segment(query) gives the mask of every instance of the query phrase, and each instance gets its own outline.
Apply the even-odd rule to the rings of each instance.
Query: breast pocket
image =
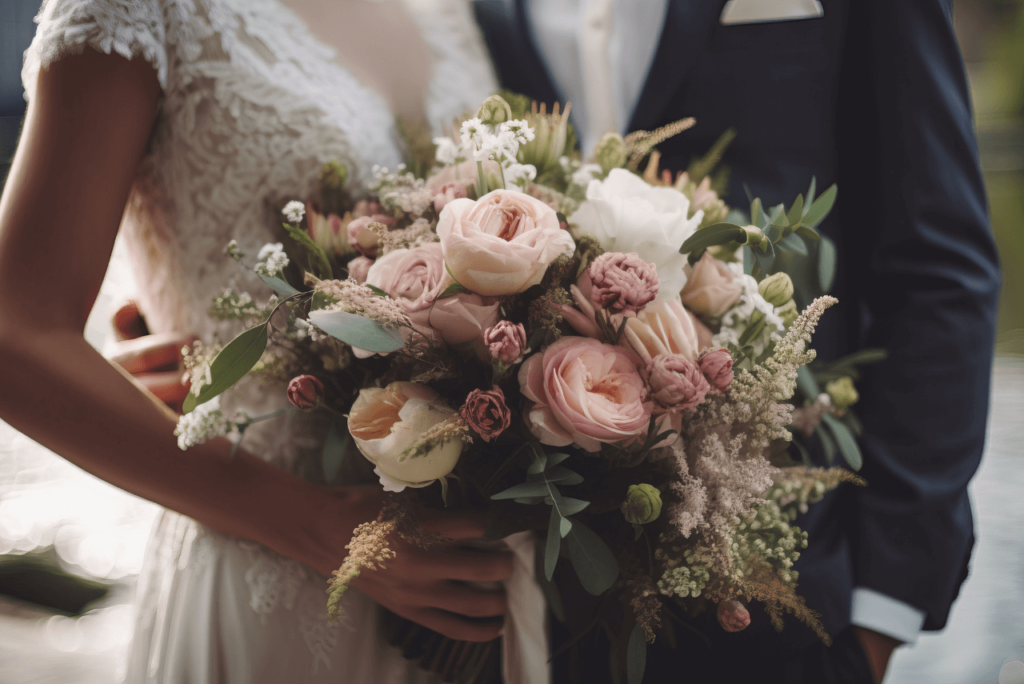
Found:
[[[786,52],[815,51],[822,47],[825,37],[825,18],[821,17],[769,22],[724,25],[720,24],[716,25],[708,49],[713,52],[754,51],[769,54]]]

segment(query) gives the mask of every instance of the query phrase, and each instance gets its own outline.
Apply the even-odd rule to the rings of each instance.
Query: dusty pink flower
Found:
[[[615,313],[636,313],[655,298],[658,292],[659,284],[656,267],[640,258],[636,253],[607,252],[599,256],[589,265],[588,272],[592,283],[591,300],[596,307]]]
[[[434,208],[439,214],[452,200],[469,197],[464,183],[457,181],[452,181],[442,185],[438,192],[434,193],[433,200]]]
[[[312,203],[307,203],[305,212],[307,231],[313,241],[329,254],[339,254],[344,252],[347,239],[344,229],[345,225],[344,219],[336,214],[322,215]]]
[[[632,348],[648,365],[657,355],[668,354],[678,354],[695,361],[699,352],[697,334],[689,314],[679,301],[663,299],[652,302],[634,317],[626,319],[626,326],[620,344]]]
[[[511,410],[506,406],[504,394],[500,388],[489,390],[474,389],[468,396],[465,403],[460,410],[460,415],[465,422],[487,442],[499,435],[511,425]]]
[[[348,264],[349,275],[359,283],[365,283],[369,269],[375,261],[365,256],[358,256],[350,261]]]
[[[749,611],[739,601],[731,600],[719,604],[717,610],[717,618],[719,623],[723,629],[729,632],[739,632],[747,628],[751,621]]]
[[[730,352],[724,349],[719,349],[705,354],[699,358],[698,362],[701,370],[711,387],[723,393],[728,391],[733,379],[733,359]]]
[[[369,216],[362,216],[352,220],[347,227],[347,232],[349,245],[358,250],[362,255],[372,259],[376,256],[379,246],[379,235],[369,227],[371,223],[375,222],[373,217]]]
[[[646,398],[645,384],[637,369],[640,362],[636,355],[627,349],[606,344],[593,339],[567,336],[556,341],[542,353],[532,355],[523,363],[518,376],[523,395],[533,402],[526,415],[526,421],[532,433],[544,444],[555,446],[567,446],[573,443],[590,452],[599,452],[602,443],[619,443],[630,442],[643,433],[648,426],[653,406]]]
[[[674,411],[691,410],[701,403],[710,389],[710,385],[704,376],[699,365],[682,355],[657,355],[648,367],[651,396],[660,408]]]
[[[514,324],[509,321],[502,320],[484,332],[483,342],[487,344],[492,357],[506,365],[511,365],[517,361],[526,350],[527,340],[524,326],[520,324]]]
[[[738,301],[742,294],[742,286],[739,280],[724,264],[706,251],[696,265],[691,268],[687,266],[687,282],[680,295],[681,300],[686,307],[701,317],[714,318],[722,315]]]
[[[714,333],[692,311],[686,310],[693,325],[697,341],[697,349],[702,350],[713,346],[713,341]]]
[[[294,378],[290,381],[287,390],[288,401],[296,407],[305,411],[309,411],[317,408],[322,404],[324,388],[322,382],[312,375],[302,375]]]
[[[578,309],[569,305],[558,305],[558,309],[564,318],[578,334],[598,340],[603,340],[604,336],[596,321],[596,312],[589,293],[592,292],[592,284],[586,272],[581,277],[578,285],[571,285],[570,290],[577,305]],[[622,318],[613,316],[614,320],[614,325],[618,326]]]

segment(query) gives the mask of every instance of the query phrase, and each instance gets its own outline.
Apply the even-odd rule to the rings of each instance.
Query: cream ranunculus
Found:
[[[570,218],[570,222],[578,225],[581,231],[594,236],[605,250],[627,253],[634,252],[643,260],[655,264],[660,284],[658,299],[676,299],[686,282],[684,268],[687,262],[686,256],[679,253],[679,248],[701,223],[704,213],[697,211],[692,218],[687,219],[690,202],[684,194],[672,188],[651,186],[639,177],[624,169],[612,169],[605,180],[593,180],[588,184],[586,200]]]
[[[369,388],[361,390],[350,411],[348,425],[351,436],[362,454],[376,466],[382,482],[389,490],[400,491],[406,487],[423,487],[449,474],[458,462],[463,446],[462,440],[450,440],[432,449],[425,455],[401,460],[403,452],[412,445],[430,428],[457,412],[443,405],[440,395],[427,386],[409,382],[393,382],[385,388]]]
[[[556,213],[544,203],[520,192],[505,190],[496,190],[475,201],[468,199],[457,199],[447,204],[440,215],[437,230],[446,264],[453,277],[466,289],[484,296],[499,296],[520,293],[541,281],[550,263],[562,255],[572,256],[576,246],[570,234],[560,228]]]
[[[680,355],[690,361],[696,360],[700,350],[698,337],[690,315],[679,301],[659,300],[647,305],[635,318],[628,319],[619,345],[629,347],[649,365],[655,357],[661,355]]]

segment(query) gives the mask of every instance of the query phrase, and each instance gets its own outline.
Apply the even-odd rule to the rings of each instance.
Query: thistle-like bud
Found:
[[[859,399],[859,395],[854,385],[853,380],[849,377],[842,377],[831,381],[826,384],[826,392],[831,397],[832,405],[841,410],[856,404]]]
[[[492,95],[486,99],[479,109],[477,115],[483,125],[498,125],[512,119],[511,107],[503,98],[497,95]]]
[[[597,143],[594,154],[597,162],[602,168],[606,174],[613,168],[621,168],[626,165],[627,157],[626,147],[622,136],[614,132],[607,132]]]
[[[759,292],[764,299],[774,307],[781,307],[792,299],[794,291],[794,285],[789,275],[783,272],[779,272],[769,276],[762,280],[759,285]]]
[[[322,405],[324,389],[322,382],[312,375],[302,375],[291,379],[287,389],[287,394],[289,402],[296,407],[305,411],[311,411]]]
[[[782,320],[787,329],[790,327],[799,315],[799,311],[794,300],[791,299],[781,307],[776,308],[775,312]]]
[[[628,523],[635,524],[646,524],[657,520],[661,512],[662,502],[659,490],[650,484],[639,484],[629,486],[626,498],[621,506],[621,510]]]

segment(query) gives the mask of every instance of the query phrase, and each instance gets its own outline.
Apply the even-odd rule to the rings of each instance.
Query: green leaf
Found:
[[[748,326],[738,341],[738,345],[742,347],[760,335],[766,327],[766,319],[762,317],[755,323]]]
[[[329,485],[333,483],[342,465],[349,441],[349,434],[346,420],[342,418],[331,424],[323,447],[322,460],[325,482]]]
[[[322,310],[328,308],[337,303],[336,299],[323,291],[315,291],[311,299],[310,310],[313,311]]]
[[[197,406],[209,401],[231,387],[247,374],[260,359],[267,346],[268,336],[268,324],[265,322],[241,333],[225,346],[210,365],[211,383],[203,387],[198,396],[189,392],[183,404],[183,413],[189,413]]]
[[[821,290],[826,293],[831,289],[834,281],[837,255],[835,245],[829,238],[822,236],[819,248],[818,276]]]
[[[452,282],[437,298],[438,300],[447,298],[461,293],[468,292],[462,285],[456,282]]]
[[[832,432],[835,437],[836,442],[840,451],[849,465],[853,470],[858,471],[863,467],[863,456],[855,437],[848,427],[829,413],[825,413],[822,417],[824,423]]]
[[[299,291],[288,283],[283,278],[267,276],[258,274],[262,281],[266,284],[277,294],[286,298],[299,293]]]
[[[725,244],[730,242],[742,240],[746,234],[742,227],[734,224],[726,223],[717,223],[697,231],[687,239],[679,249],[680,254],[687,254],[713,246]]]
[[[552,507],[546,542],[545,544],[544,563],[545,576],[550,582],[559,557],[561,544],[560,525],[561,517],[556,510]]]
[[[594,595],[600,595],[614,584],[620,572],[617,561],[605,542],[591,529],[579,521],[573,521],[572,529],[566,538],[568,545],[570,559],[584,589]]]
[[[318,245],[317,245],[307,233],[299,227],[284,222],[284,226],[290,237],[309,252],[309,264],[312,270],[317,277],[323,279],[331,279],[333,275],[332,269],[328,258],[325,251]]]
[[[778,225],[781,227],[785,227],[789,225],[788,219],[785,219],[785,208],[783,203],[772,207],[769,217],[769,224],[774,225]]]
[[[490,497],[492,500],[509,499],[520,497],[542,497],[548,495],[548,485],[544,482],[526,482],[509,488],[495,494]]]
[[[782,239],[777,245],[778,248],[790,251],[801,256],[808,256],[808,251],[805,242],[795,233],[791,233]]]
[[[552,467],[561,463],[570,457],[569,453],[561,453],[548,454],[547,459],[548,467]]]
[[[805,366],[800,366],[797,372],[797,385],[799,390],[803,393],[805,397],[813,401],[822,393],[818,384],[809,368]]]
[[[636,624],[631,632],[628,643],[626,656],[627,684],[641,684],[646,666],[647,644],[645,634],[640,624]]]
[[[815,228],[828,214],[831,210],[835,202],[837,195],[837,186],[833,185],[812,203],[809,209],[803,216],[802,223]]]
[[[373,352],[384,353],[393,352],[403,348],[405,343],[398,329],[386,329],[374,320],[352,313],[341,311],[321,311],[310,311],[309,320],[326,333],[350,345]]]
[[[808,210],[813,203],[815,199],[816,195],[816,177],[812,176],[812,177],[805,202],[806,207]]]
[[[527,470],[527,475],[537,475],[543,472],[547,466],[547,457],[543,452],[537,451],[533,461]]]
[[[536,505],[542,503],[547,503],[547,497],[533,496],[526,497],[516,497],[512,500],[516,503],[524,505]]]
[[[390,294],[380,288],[375,286],[368,283],[363,284],[372,291],[379,296],[384,297],[390,297]]]
[[[817,241],[820,239],[820,235],[815,229],[805,225],[799,225],[794,231],[795,234],[807,241]]]
[[[566,516],[574,515],[587,508],[591,502],[569,497],[561,497],[558,501],[558,509],[562,516]]]
[[[793,226],[794,226],[801,222],[803,216],[804,204],[804,200],[803,195],[798,195],[798,196],[791,207],[787,215],[788,223]]]
[[[556,466],[545,471],[544,476],[548,482],[556,482],[565,485],[573,485],[582,483],[584,479],[582,476],[562,466]]]
[[[886,349],[876,348],[867,348],[859,350],[841,358],[829,364],[829,369],[833,371],[837,371],[859,365],[863,365],[877,363],[885,360],[888,356]]]
[[[821,441],[826,462],[830,466],[833,464],[837,450],[837,446],[834,440],[824,428],[819,425],[813,429]]]
[[[569,534],[573,526],[571,521],[567,518],[561,517],[559,525],[559,532],[561,537],[564,538]]]
[[[752,224],[764,229],[769,223],[768,218],[763,209],[760,198],[755,198],[751,204],[751,218]]]

